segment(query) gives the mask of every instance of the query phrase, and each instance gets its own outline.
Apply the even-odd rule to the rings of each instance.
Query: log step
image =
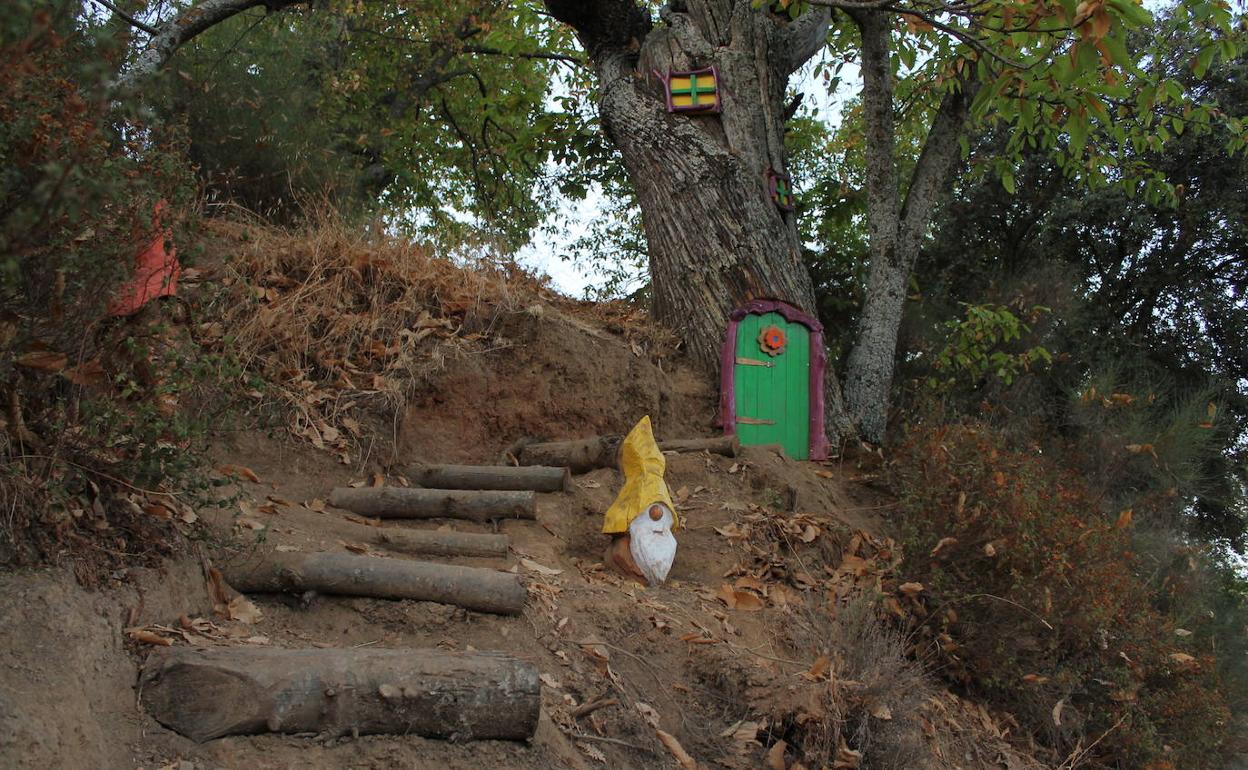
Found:
[[[505,466],[440,465],[428,465],[411,470],[407,476],[423,487],[438,489],[477,490],[529,490],[539,492],[567,491],[571,483],[571,475],[567,468],[532,465],[520,467]]]
[[[599,468],[616,467],[618,450],[622,440],[622,436],[600,436],[579,440],[528,444],[521,449],[517,458],[521,466],[560,466],[569,468],[572,473],[582,473]],[[739,450],[739,440],[733,435],[711,438],[666,440],[658,442],[659,448],[666,452],[687,452],[706,451],[735,458]]]
[[[338,553],[266,553],[258,560],[238,561],[223,565],[222,571],[227,583],[239,592],[284,593],[303,593],[310,590],[322,594],[430,601],[454,605],[478,611],[507,615],[517,615],[523,612],[527,591],[515,574],[490,569]]]
[[[395,527],[376,528],[372,536],[374,543],[390,551],[410,554],[440,556],[506,557],[509,547],[509,537],[501,534],[482,534],[437,530],[419,530]]]
[[[422,489],[386,486],[388,487],[335,488],[330,495],[330,505],[365,515],[381,518],[456,518],[482,522],[503,518],[536,519],[536,493],[532,491]]]
[[[262,733],[379,734],[407,734],[456,740],[502,739],[527,741],[534,735],[539,717],[541,696],[538,670],[528,662],[497,653],[466,653],[429,649],[287,649],[236,647],[210,649],[179,647],[154,651],[143,666],[139,688],[145,708],[162,724],[198,742],[229,735]]]

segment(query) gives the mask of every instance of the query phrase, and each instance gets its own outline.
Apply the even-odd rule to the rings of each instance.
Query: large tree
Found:
[[[824,47],[830,18],[829,8],[816,8],[794,20],[754,10],[748,0],[696,0],[660,11],[660,26],[633,0],[547,0],[552,14],[574,28],[597,73],[602,125],[622,157],[640,205],[648,245],[654,314],[680,334],[694,360],[713,366],[729,312],[750,297],[781,299],[806,309],[814,308],[813,284],[802,266],[795,217],[775,207],[768,195],[765,172],[787,168],[784,142],[785,98],[790,75]],[[667,113],[659,74],[712,67],[719,72],[722,111],[717,115],[695,116]]]

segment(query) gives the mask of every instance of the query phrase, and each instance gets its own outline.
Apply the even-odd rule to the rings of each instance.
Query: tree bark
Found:
[[[566,491],[571,481],[567,467],[537,466],[523,467],[503,466],[431,465],[414,469],[408,475],[417,483],[425,487],[437,489],[494,490],[528,490],[540,492]]]
[[[790,22],[751,7],[751,0],[689,0],[681,11],[663,10],[662,25],[654,29],[632,0],[546,0],[553,15],[573,26],[596,67],[601,92],[600,111],[605,131],[620,151],[640,206],[648,245],[655,317],[679,333],[694,361],[714,370],[729,312],[753,297],[783,300],[809,312],[814,309],[813,284],[802,263],[794,215],[780,210],[770,199],[764,175],[769,168],[784,173],[787,159],[783,141],[783,101],[789,75],[817,51],[824,41],[830,16],[828,8],[812,8],[801,20]],[[721,114],[668,114],[659,73],[697,69],[715,65],[720,81]]]
[[[436,530],[419,530],[386,527],[376,528],[372,540],[389,551],[421,555],[448,556],[506,557],[509,547],[509,538],[505,535],[467,533]]]
[[[221,569],[226,582],[239,592],[300,593],[311,591],[324,594],[432,601],[495,614],[516,615],[523,611],[527,592],[515,574],[489,569],[336,553],[268,553],[259,561],[229,563]]]
[[[523,465],[555,465],[567,467],[572,473],[582,473],[599,468],[616,467],[618,451],[623,436],[599,436],[580,440],[531,444],[522,448],[517,459]],[[705,451],[735,458],[740,446],[738,437],[732,436],[697,439],[683,439],[657,442],[661,451],[690,452]]]
[[[959,154],[958,143],[977,84],[969,80],[957,80],[937,107],[919,158],[908,181],[905,203],[901,205],[895,151],[892,49],[892,13],[884,11],[852,11],[862,36],[861,63],[863,82],[870,272],[857,337],[846,364],[844,399],[848,422],[856,426],[859,437],[878,443],[885,438],[898,339],[909,280],[937,203],[945,192]]]
[[[334,488],[330,497],[330,505],[357,513],[382,518],[456,518],[483,522],[501,518],[535,519],[536,515],[535,493],[531,491],[497,491],[422,489],[397,487]]]
[[[154,652],[144,664],[140,679],[141,698],[148,711],[162,724],[200,743],[227,735],[265,733],[394,734],[465,740],[495,739],[526,740],[534,735],[539,715],[541,696],[538,671],[529,663],[500,654],[397,649],[313,649],[297,650],[236,647],[207,649],[181,647]]]

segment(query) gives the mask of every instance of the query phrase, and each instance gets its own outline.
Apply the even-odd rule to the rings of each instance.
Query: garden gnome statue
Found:
[[[625,438],[620,449],[620,466],[625,478],[623,487],[606,513],[603,532],[614,536],[604,557],[605,563],[652,586],[664,582],[673,563],[677,546],[673,531],[679,526],[675,509],[664,479],[665,459],[654,439],[649,416],[644,416]]]

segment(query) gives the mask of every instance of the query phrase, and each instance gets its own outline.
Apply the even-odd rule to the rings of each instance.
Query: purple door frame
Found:
[[[789,322],[801,324],[810,330],[811,336],[809,441],[811,461],[827,459],[829,448],[824,427],[824,374],[826,363],[826,354],[823,344],[823,326],[818,320],[787,303],[773,300],[752,300],[731,313],[721,354],[721,387],[719,417],[725,436],[736,435],[735,371],[738,328],[741,320],[748,315],[776,312]]]

